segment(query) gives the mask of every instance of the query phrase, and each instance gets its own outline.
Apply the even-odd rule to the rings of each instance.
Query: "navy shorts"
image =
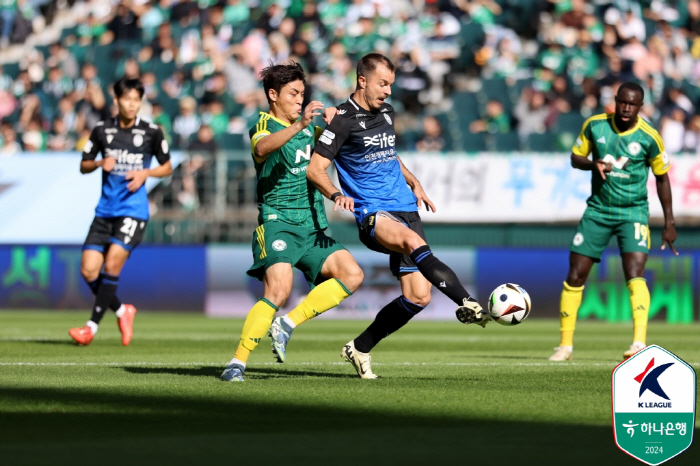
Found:
[[[416,233],[422,238],[427,241],[425,235],[420,216],[418,212],[395,212],[379,211],[366,215],[359,227],[359,237],[362,243],[371,250],[390,255],[390,268],[393,275],[398,277],[401,273],[418,272],[418,268],[409,256],[388,250],[375,239],[374,234],[377,216],[383,216],[403,224]]]

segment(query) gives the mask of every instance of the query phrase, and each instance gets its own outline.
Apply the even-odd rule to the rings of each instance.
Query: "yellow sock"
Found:
[[[269,330],[271,323],[278,308],[265,298],[261,298],[250,310],[245,320],[238,348],[237,349],[234,358],[238,359],[243,362],[247,362],[249,356]]]
[[[630,293],[630,301],[632,310],[634,330],[633,342],[637,342],[646,343],[646,339],[648,315],[650,304],[650,295],[645,278],[640,277],[631,279],[627,282],[627,286]]]
[[[329,279],[316,286],[299,305],[287,314],[290,320],[297,326],[306,321],[336,306],[346,298],[352,294],[338,279]]]
[[[560,346],[573,346],[573,338],[575,327],[577,313],[581,303],[584,286],[577,287],[573,287],[564,282],[564,286],[562,292],[560,300],[560,319],[561,341]]]

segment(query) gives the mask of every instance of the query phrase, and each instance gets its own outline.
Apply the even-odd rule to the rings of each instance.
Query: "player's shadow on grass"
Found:
[[[204,366],[197,368],[190,367],[186,368],[178,367],[174,368],[162,367],[142,367],[124,366],[123,370],[130,373],[139,374],[170,374],[186,376],[211,377],[219,378],[224,368],[223,366]],[[248,368],[245,375],[252,375],[255,380],[260,380],[276,378],[299,377],[347,378],[356,378],[356,374],[343,374],[303,370],[294,370],[270,368]]]
[[[139,374],[170,374],[186,376],[213,377],[219,377],[223,369],[217,366],[204,366],[197,368],[190,367],[186,368],[150,367],[142,367],[124,366],[123,370],[130,373]]]
[[[313,371],[309,370],[292,370],[281,368],[280,369],[267,367],[246,368],[246,374],[254,374],[256,379],[286,377],[302,377],[307,376],[311,377],[332,378],[357,378],[357,374],[351,374]],[[262,378],[259,374],[263,374]]]
[[[61,345],[72,346],[79,347],[73,340],[67,339],[28,339],[26,340],[21,340],[21,342],[41,344],[48,345]]]

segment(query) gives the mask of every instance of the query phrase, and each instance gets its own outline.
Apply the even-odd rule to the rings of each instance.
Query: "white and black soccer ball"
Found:
[[[519,324],[529,315],[531,308],[531,300],[529,295],[523,288],[516,284],[511,283],[507,283],[497,287],[492,293],[488,302],[488,310],[493,320],[502,325],[515,325]]]

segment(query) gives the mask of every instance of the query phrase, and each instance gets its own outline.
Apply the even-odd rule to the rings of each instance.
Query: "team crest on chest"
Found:
[[[384,113],[383,114],[384,117],[388,123],[389,124],[391,125],[392,124],[392,120],[388,114]]]
[[[107,136],[106,134],[106,139],[108,144],[111,144],[112,140],[113,142],[114,136],[110,134],[108,134]]]
[[[143,136],[140,134],[135,134],[133,138],[133,142],[134,146],[139,147],[143,144]]]
[[[636,155],[640,153],[642,148],[640,143],[638,142],[632,142],[628,144],[627,148],[630,154],[632,155]]]

